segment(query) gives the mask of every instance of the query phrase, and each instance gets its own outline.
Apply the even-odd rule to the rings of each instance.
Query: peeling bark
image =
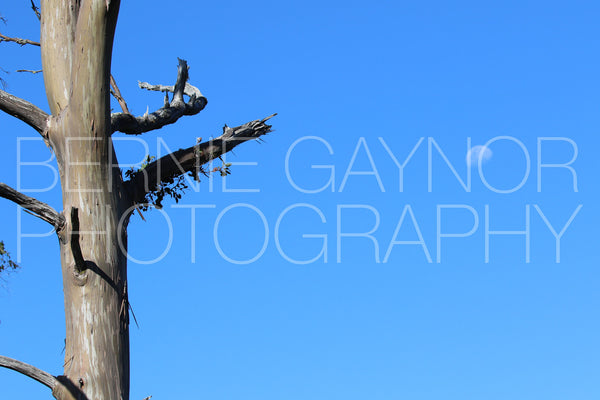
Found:
[[[0,356],[0,365],[17,370],[49,386],[54,396],[61,400],[129,400],[129,307],[127,288],[127,226],[131,211],[150,192],[157,189],[163,181],[188,172],[197,174],[201,166],[248,140],[257,139],[272,130],[266,123],[272,116],[232,128],[226,127],[218,138],[175,152],[148,165],[143,173],[124,183],[110,136],[116,131],[137,135],[176,122],[181,116],[198,114],[208,103],[198,88],[188,84],[188,66],[184,60],[179,60],[177,79],[174,86],[152,85],[140,82],[140,87],[149,90],[166,92],[165,106],[152,113],[137,117],[131,115],[115,84],[114,89],[124,112],[110,115],[110,70],[113,39],[120,2],[115,0],[43,0],[41,4],[41,33],[40,44],[46,93],[52,115],[47,114],[32,104],[0,90],[0,110],[21,119],[40,133],[55,153],[62,187],[63,212],[59,213],[48,205],[0,183],[0,196],[11,200],[54,226],[59,236],[64,297],[66,332],[65,359],[63,375],[55,377],[20,362]],[[169,102],[169,92],[174,94]]]
[[[112,43],[118,12],[119,2],[114,0],[107,9],[105,0],[71,1],[45,0],[42,4],[42,29],[41,46],[46,92],[53,115],[48,131],[48,137],[56,152],[63,192],[63,209],[69,210],[77,209],[77,224],[74,228],[72,217],[61,233],[61,252],[65,303],[66,337],[64,379],[94,400],[127,400],[129,396],[129,337],[127,313],[122,312],[120,307],[126,295],[124,289],[127,277],[125,252],[126,246],[125,222],[121,219],[126,203],[123,194],[120,172],[111,166],[117,162],[111,142],[109,84]]]

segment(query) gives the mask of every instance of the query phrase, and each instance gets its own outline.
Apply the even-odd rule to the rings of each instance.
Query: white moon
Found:
[[[492,151],[488,148],[484,146],[480,145],[476,145],[470,149],[467,153],[466,160],[468,167],[476,167],[479,162],[484,163],[491,159],[492,155]]]

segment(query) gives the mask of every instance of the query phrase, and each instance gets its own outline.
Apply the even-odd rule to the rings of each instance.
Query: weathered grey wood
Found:
[[[118,102],[122,109],[124,114],[130,114],[127,104],[122,95],[114,77],[111,75],[110,77],[111,93],[115,98]]]
[[[127,280],[126,231],[119,223],[123,210],[128,207],[127,200],[123,194],[121,172],[114,165],[118,163],[110,138],[110,74],[112,46],[120,2],[116,0],[45,0],[42,4],[41,44],[42,62],[47,97],[53,116],[48,128],[48,139],[55,152],[62,183],[63,210],[68,213],[74,208],[78,209],[79,234],[74,236],[70,218],[63,231],[60,243],[66,327],[65,332],[64,371],[65,383],[80,389],[90,400],[129,400],[129,331],[127,310],[121,311],[121,305],[126,298],[124,287]],[[83,258],[86,262],[85,279],[77,279],[77,267]],[[75,253],[73,243],[78,243],[82,254]],[[57,393],[59,398],[69,399],[68,393]]]
[[[207,99],[203,96],[199,89],[191,85],[187,82],[188,76],[188,66],[185,60],[179,59],[177,82],[174,86],[152,85],[145,82],[139,82],[139,87],[145,89],[153,91],[170,92],[174,93],[172,101],[156,111],[136,117],[128,113],[115,113],[111,115],[111,124],[113,132],[119,131],[128,134],[137,135],[146,132],[159,129],[167,125],[175,123],[180,117],[185,116],[194,115],[203,110],[207,103]],[[185,102],[183,98],[184,94],[190,97],[189,101]]]
[[[19,192],[11,187],[3,183],[0,183],[0,196],[14,202],[32,213],[36,216],[53,225],[58,232],[64,225],[65,221],[64,216],[60,214],[49,205]]]
[[[0,367],[7,368],[13,370],[29,377],[43,384],[49,388],[54,389],[59,383],[56,377],[29,364],[7,357],[0,355]]]
[[[37,381],[41,383],[52,390],[52,394],[56,399],[63,400],[89,400],[87,396],[75,385],[64,376],[58,376],[56,377],[38,368],[24,362],[0,355],[0,367],[2,367],[13,370]]]
[[[155,190],[163,182],[187,172],[197,172],[200,167],[230,151],[238,145],[247,141],[256,139],[270,132],[272,126],[265,123],[277,114],[274,114],[261,120],[255,120],[233,128],[225,126],[223,134],[216,138],[206,142],[200,143],[185,149],[181,149],[165,156],[147,165],[141,174],[137,174],[132,180],[126,182],[126,188],[131,194],[133,201],[139,203],[144,203],[146,194]]]
[[[55,226],[59,232],[66,326],[64,373],[51,382],[49,374],[42,377],[54,385],[52,395],[59,400],[129,400],[129,324],[127,284],[127,226],[130,213],[147,194],[159,188],[161,182],[188,172],[197,173],[202,165],[222,155],[245,141],[256,139],[272,130],[267,118],[253,121],[234,128],[225,127],[221,137],[178,151],[147,165],[148,181],[135,174],[131,181],[124,182],[111,139],[115,131],[137,134],[157,129],[175,122],[184,115],[198,114],[207,104],[207,100],[198,89],[188,83],[188,68],[185,60],[179,60],[177,79],[174,86],[139,84],[142,89],[165,92],[165,106],[156,111],[137,117],[130,114],[124,102],[123,113],[110,114],[110,76],[112,44],[120,4],[120,0],[44,0],[41,11],[41,53],[45,88],[51,116],[24,100],[0,90],[0,110],[21,119],[40,132],[55,154],[61,179],[62,197],[66,218],[46,204],[20,193],[4,184],[0,184],[0,196],[11,200]],[[5,364],[16,365],[24,372],[35,373],[30,370],[4,359]],[[85,274],[76,274],[85,268]]]
[[[12,95],[0,89],[0,110],[1,110],[23,121],[43,135],[47,126],[48,114],[36,106],[18,97]]]

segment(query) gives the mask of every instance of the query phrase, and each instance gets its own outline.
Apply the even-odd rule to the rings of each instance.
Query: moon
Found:
[[[467,165],[470,167],[476,167],[479,162],[484,163],[490,160],[493,154],[491,150],[487,147],[480,145],[476,145],[470,149],[467,153],[466,158]]]

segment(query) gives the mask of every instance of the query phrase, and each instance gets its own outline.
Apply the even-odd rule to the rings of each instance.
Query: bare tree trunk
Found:
[[[165,195],[180,198],[179,179],[188,174],[198,179],[198,175],[211,173],[201,167],[248,140],[258,140],[272,130],[266,122],[276,114],[234,127],[225,126],[221,135],[179,150],[147,164],[143,169],[125,175],[130,179],[124,182],[116,158],[111,138],[113,132],[137,135],[177,122],[182,116],[199,114],[208,102],[198,88],[188,83],[188,66],[185,60],[179,60],[177,79],[174,86],[140,84],[141,88],[167,92],[164,108],[136,117],[130,114],[122,101],[123,113],[110,114],[110,72],[112,47],[120,0],[41,0],[41,42],[4,37],[7,41],[40,45],[46,92],[51,112],[51,116],[25,100],[0,90],[0,110],[20,119],[39,132],[56,155],[62,186],[63,212],[59,213],[47,204],[26,195],[0,182],[0,197],[13,201],[56,228],[60,241],[66,320],[66,339],[64,375],[55,377],[24,362],[0,356],[0,367],[10,368],[36,380],[51,388],[54,396],[61,400],[129,400],[129,307],[127,291],[127,224],[133,208],[146,207],[149,202],[159,207]],[[227,165],[211,170],[228,173]],[[167,93],[173,93],[171,101]]]
[[[126,210],[129,200],[125,198],[122,181],[111,142],[109,84],[112,44],[120,1],[100,0],[47,0],[42,2],[41,48],[46,90],[52,114],[46,134],[56,154],[62,183],[64,211],[67,223],[60,233],[66,324],[66,340],[64,378],[91,400],[127,400],[129,396],[129,348],[126,247]],[[56,390],[54,396],[60,399],[74,397],[65,391]]]

